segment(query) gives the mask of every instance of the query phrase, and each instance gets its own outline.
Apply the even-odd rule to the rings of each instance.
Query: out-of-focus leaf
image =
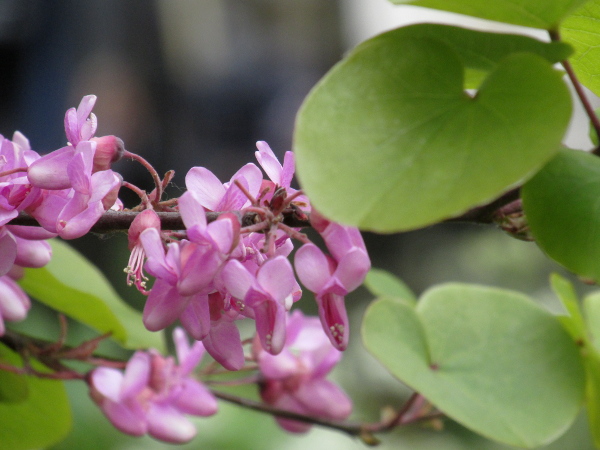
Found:
[[[23,376],[22,378],[27,385],[27,398],[18,402],[0,402],[0,450],[29,450],[37,448],[44,448],[61,440],[66,436],[71,426],[71,412],[67,396],[62,381],[38,378],[33,376]],[[20,357],[5,346],[0,343],[0,356],[2,360],[15,366],[21,366]],[[37,370],[45,370],[35,361],[31,361],[33,366]]]

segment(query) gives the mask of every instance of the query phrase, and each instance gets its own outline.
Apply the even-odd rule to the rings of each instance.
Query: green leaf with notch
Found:
[[[299,180],[314,206],[331,219],[372,231],[391,232],[419,228],[459,214],[474,206],[491,200],[537,170],[557,152],[570,117],[571,98],[560,76],[545,59],[530,53],[511,54],[499,61],[473,98],[463,90],[463,65],[457,52],[439,39],[408,36],[405,30],[399,29],[379,36],[362,44],[325,76],[307,97],[298,115],[294,140]]]
[[[578,348],[556,318],[524,295],[510,291],[466,284],[449,284],[433,288],[424,293],[415,308],[394,300],[385,299],[374,302],[369,308],[364,319],[362,333],[365,346],[393,375],[424,396],[447,415],[482,435],[511,445],[533,447],[553,441],[569,427],[579,412],[583,398],[585,382],[584,369]]]

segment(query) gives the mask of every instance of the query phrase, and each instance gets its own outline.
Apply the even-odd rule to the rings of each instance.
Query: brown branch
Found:
[[[211,390],[214,396],[222,400],[241,406],[245,408],[283,418],[321,426],[339,431],[349,435],[358,437],[368,445],[376,445],[379,441],[374,437],[372,433],[389,431],[398,426],[402,426],[430,420],[435,420],[444,417],[443,413],[437,412],[424,415],[413,415],[403,420],[409,411],[412,411],[414,404],[417,399],[422,398],[419,394],[415,393],[392,419],[373,423],[345,422],[330,420],[282,410],[260,402],[237,396],[219,391]]]
[[[105,233],[115,231],[127,231],[135,217],[141,212],[137,211],[106,211],[90,231],[94,233]],[[161,221],[161,228],[164,230],[184,230],[185,226],[179,212],[156,212]],[[285,224],[295,228],[301,228],[310,226],[309,220],[299,220],[293,210],[289,212],[285,211],[283,214]],[[21,212],[18,217],[10,221],[7,225],[16,225],[39,226],[38,222],[32,217],[25,213]],[[242,214],[237,211],[232,211],[238,218],[243,226],[251,225],[256,223],[256,213],[252,212]],[[211,222],[217,219],[217,217],[225,212],[207,212],[207,221]]]

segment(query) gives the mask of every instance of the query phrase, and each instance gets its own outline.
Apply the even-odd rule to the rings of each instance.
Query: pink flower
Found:
[[[268,404],[287,411],[334,420],[344,420],[350,415],[352,408],[351,401],[339,387],[325,378],[340,359],[341,353],[334,348],[322,332],[318,319],[305,317],[299,310],[295,310],[288,319],[287,334],[284,348],[280,354],[273,355],[263,349],[259,341],[255,340],[253,350],[264,380],[261,382],[260,391],[261,398]],[[275,418],[281,427],[292,432],[306,432],[312,425],[302,422],[280,418]]]
[[[239,225],[235,219],[226,215],[211,223],[207,224],[204,210],[192,192],[188,191],[179,199],[180,211],[190,239],[169,244],[166,254],[159,233],[154,229],[147,229],[141,233],[140,238],[148,259],[145,268],[147,272],[157,277],[146,303],[143,316],[146,327],[152,331],[157,331],[166,327],[178,318],[193,338],[200,340],[206,336],[210,329],[210,316],[207,295],[215,290],[213,282],[215,277],[238,238]]]
[[[4,225],[17,216],[19,211],[23,210],[34,201],[39,195],[39,191],[31,186],[26,176],[26,172],[29,164],[39,158],[39,155],[31,150],[27,140],[20,132],[14,132],[13,141],[3,138],[0,134],[0,173],[4,174],[0,179],[0,225]]]
[[[65,132],[68,140],[74,148],[82,141],[90,140],[94,136],[97,126],[97,117],[91,112],[95,104],[97,97],[94,95],[88,95],[83,97],[78,107],[67,110],[64,120]]]
[[[239,300],[238,310],[243,313],[248,314],[244,309],[249,308],[256,321],[257,333],[263,346],[268,352],[275,354],[279,353],[283,347],[285,336],[286,303],[290,304],[295,285],[293,270],[288,260],[281,255],[268,260],[259,267],[255,275],[249,272],[246,267],[236,260],[229,261],[223,269],[221,276],[227,289],[232,296]]]
[[[352,238],[355,234],[353,230],[347,227],[332,223],[333,228],[330,235],[326,238],[339,259],[326,255],[314,244],[305,244],[296,252],[295,261],[296,272],[300,280],[308,289],[316,294],[316,299],[323,328],[334,346],[339,350],[343,350],[347,347],[349,335],[348,328],[348,320],[344,302],[344,296],[359,286],[363,281],[370,267],[370,260],[363,245],[352,245]],[[342,239],[341,245],[330,243],[333,235]]]
[[[102,215],[107,210],[115,203],[122,178],[110,170],[92,173],[93,161],[96,143],[88,141],[81,141],[77,147],[77,152],[69,163],[67,169],[68,176],[73,190],[73,194],[59,214],[57,218],[56,230],[63,239],[72,239],[80,237],[87,233]]]
[[[259,141],[255,144],[258,150],[255,155],[259,163],[269,177],[271,181],[265,180],[264,179],[260,189],[262,193],[267,187],[269,191],[263,198],[267,201],[271,201],[278,187],[285,189],[285,195],[288,196],[298,192],[291,187],[291,182],[294,176],[295,170],[295,162],[293,152],[287,151],[284,156],[284,162],[282,166],[270,147],[265,141]],[[294,201],[294,203],[301,204],[306,211],[310,211],[310,204],[306,196],[300,195]]]
[[[209,354],[219,363],[228,370],[239,370],[244,366],[245,360],[240,334],[235,322],[238,319],[242,317],[239,313],[226,302],[224,296],[218,291],[208,295],[208,300],[210,312],[210,331],[202,341]],[[229,295],[225,296],[229,299]]]
[[[90,394],[113,425],[122,432],[136,436],[147,434],[157,439],[173,443],[184,443],[190,441],[196,434],[196,428],[184,415],[206,416],[213,415],[217,410],[217,402],[209,390],[190,375],[203,356],[204,348],[201,342],[195,342],[191,348],[182,329],[176,328],[173,334],[179,365],[176,365],[172,357],[164,357],[153,350],[147,352],[137,351],[128,363],[124,373],[113,368],[100,367],[92,371],[90,377]]]
[[[107,170],[111,168],[111,164],[120,160],[125,152],[124,142],[119,138],[112,135],[91,138],[90,140],[96,143],[96,151],[94,157],[93,169],[92,172],[95,173],[99,171]]]
[[[245,194],[233,183],[236,179],[247,189],[250,194],[256,197],[260,189],[262,178],[262,174],[258,168],[253,164],[246,164],[233,175],[230,182],[222,184],[212,172],[203,167],[194,167],[185,175],[186,186],[189,192],[193,192],[196,197],[202,206],[208,210],[213,211],[228,211],[239,210],[248,205],[249,201]]]
[[[130,258],[127,266],[125,270],[127,274],[127,285],[135,284],[138,290],[145,294],[149,293],[146,289],[146,282],[148,278],[143,274],[143,265],[145,261],[146,255],[140,238],[140,234],[147,229],[153,228],[160,232],[160,219],[156,213],[150,209],[146,209],[137,215],[132,222],[128,232],[128,247],[131,252]]]

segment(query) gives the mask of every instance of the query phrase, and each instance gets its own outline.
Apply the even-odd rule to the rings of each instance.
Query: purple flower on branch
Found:
[[[217,410],[217,401],[209,390],[190,375],[203,356],[204,348],[201,342],[196,342],[190,347],[182,328],[176,328],[173,334],[179,366],[172,357],[164,357],[154,350],[147,352],[137,351],[129,361],[124,372],[112,368],[100,367],[92,371],[89,378],[91,396],[114,426],[122,432],[136,436],[148,434],[157,439],[173,443],[182,443],[190,441],[196,434],[196,429],[185,415],[206,416],[213,415]]]
[[[264,402],[283,410],[327,419],[344,420],[350,415],[352,408],[351,401],[341,388],[325,378],[341,358],[341,353],[334,348],[323,333],[318,319],[306,317],[297,309],[288,317],[287,333],[284,347],[280,354],[274,355],[264,350],[259,341],[255,340],[253,349],[263,380],[260,384],[260,395]],[[304,432],[311,428],[311,424],[282,418],[275,418],[281,427],[292,432]]]

